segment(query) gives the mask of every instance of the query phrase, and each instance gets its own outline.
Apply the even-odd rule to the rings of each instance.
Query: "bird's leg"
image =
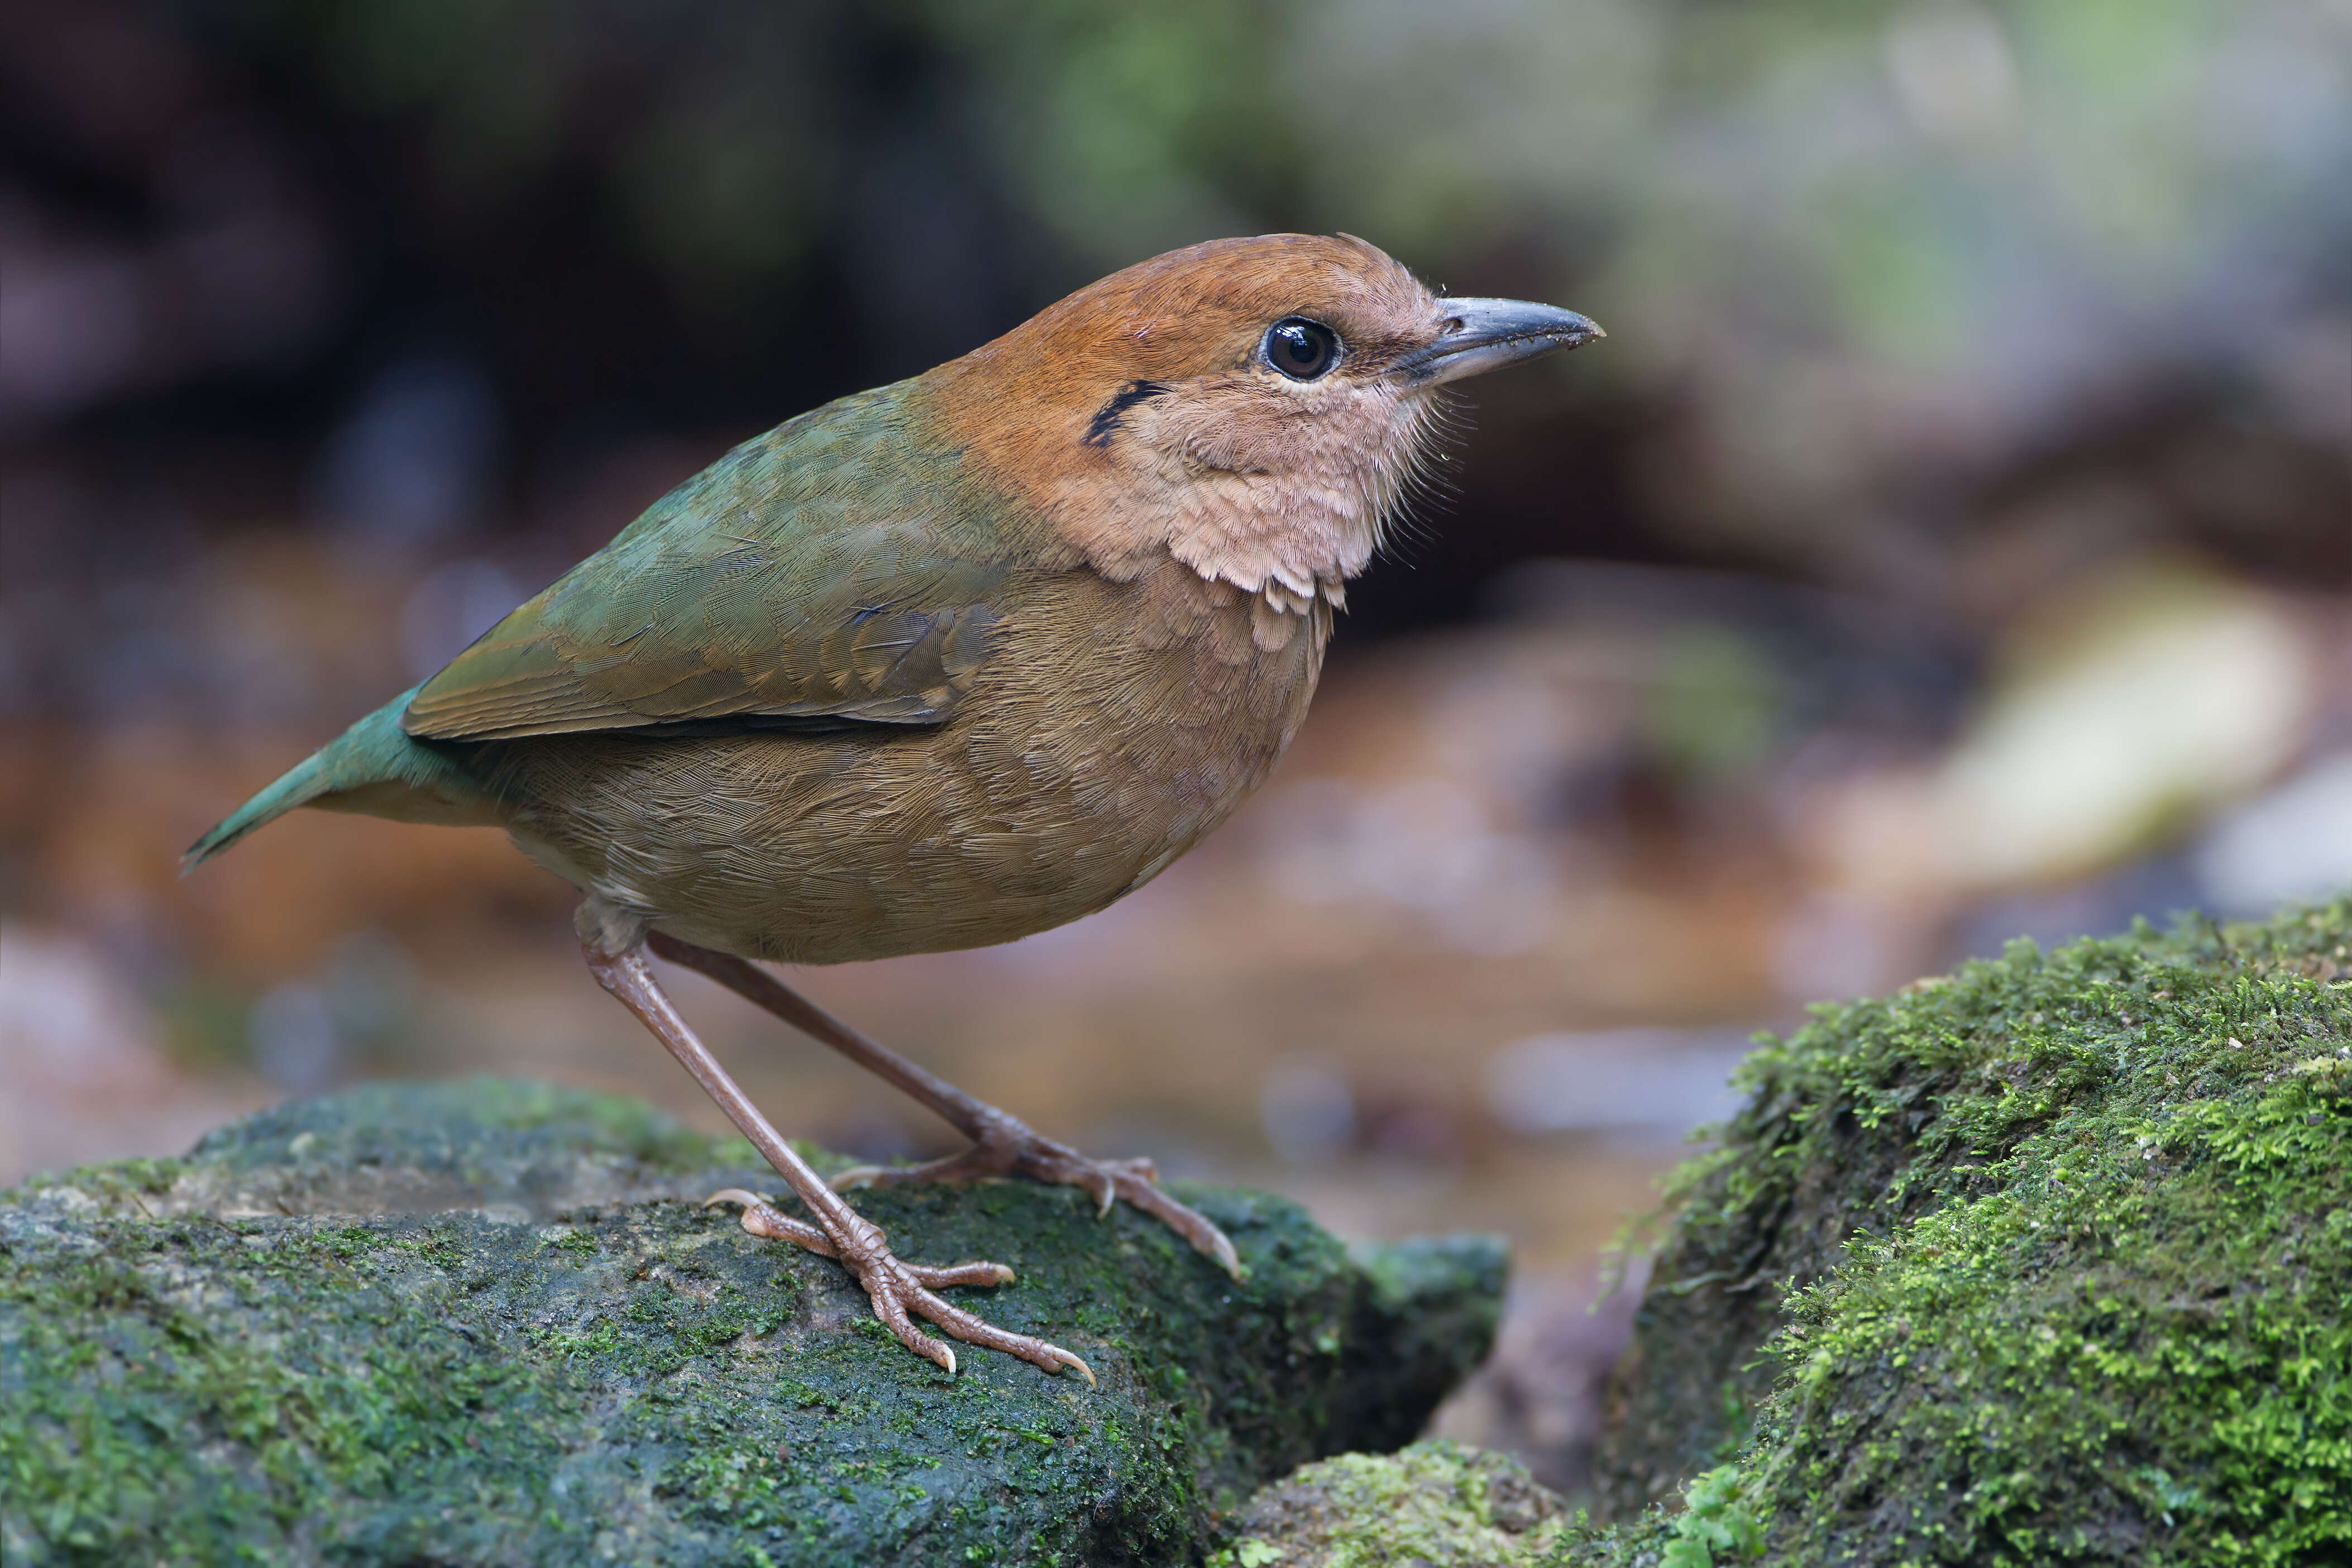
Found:
[[[583,945],[592,973],[654,1033],[817,1216],[814,1227],[784,1215],[751,1194],[730,1189],[710,1199],[744,1205],[743,1226],[754,1235],[789,1240],[836,1259],[866,1289],[876,1314],[908,1348],[954,1373],[958,1365],[952,1348],[915,1327],[912,1317],[923,1318],[955,1338],[1002,1351],[1053,1373],[1069,1366],[1096,1381],[1083,1359],[1049,1342],[996,1328],[933,1294],[932,1286],[1010,1282],[1013,1272],[999,1264],[979,1263],[936,1268],[905,1263],[891,1254],[881,1228],[855,1211],[782,1137],[689,1028],[650,973],[637,942],[613,942],[583,919]]]
[[[1233,1244],[1213,1222],[1160,1190],[1149,1159],[1096,1161],[1040,1134],[1010,1114],[979,1100],[855,1030],[747,960],[655,931],[646,942],[656,955],[703,973],[856,1062],[930,1108],[973,1141],[971,1150],[911,1167],[861,1166],[835,1176],[835,1186],[968,1180],[1018,1173],[1046,1183],[1079,1186],[1094,1194],[1105,1214],[1118,1199],[1158,1218],[1238,1279],[1242,1269]]]

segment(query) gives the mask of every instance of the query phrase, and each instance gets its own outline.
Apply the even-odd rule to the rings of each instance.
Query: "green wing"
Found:
[[[955,483],[937,461],[911,458],[887,388],[818,411],[741,447],[666,497],[609,545],[506,618],[415,692],[401,721],[407,734],[431,740],[486,740],[604,730],[756,724],[822,728],[860,723],[917,725],[943,722],[988,656],[1010,563],[992,533],[956,505]]]

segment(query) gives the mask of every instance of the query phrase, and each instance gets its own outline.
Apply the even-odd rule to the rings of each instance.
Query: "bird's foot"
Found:
[[[882,1229],[861,1217],[848,1235],[836,1237],[827,1228],[783,1215],[761,1196],[739,1188],[712,1194],[705,1206],[724,1203],[740,1205],[742,1228],[757,1237],[789,1241],[840,1262],[866,1288],[877,1316],[906,1347],[955,1374],[958,1362],[951,1347],[918,1329],[912,1320],[921,1317],[957,1340],[1001,1351],[1054,1373],[1067,1366],[1079,1372],[1092,1387],[1096,1377],[1083,1358],[1047,1342],[1000,1329],[934,1294],[934,1289],[960,1286],[993,1286],[1011,1283],[1016,1276],[1009,1267],[991,1262],[969,1262],[943,1268],[900,1261],[887,1247]]]
[[[1244,1275],[1232,1241],[1208,1218],[1167,1194],[1157,1184],[1156,1168],[1149,1158],[1097,1161],[1034,1131],[1017,1119],[992,1107],[983,1107],[980,1134],[971,1148],[953,1155],[909,1166],[857,1166],[832,1177],[835,1189],[861,1186],[885,1187],[917,1183],[963,1182],[1021,1174],[1046,1184],[1075,1185],[1093,1194],[1104,1216],[1118,1200],[1161,1221],[1237,1279]]]

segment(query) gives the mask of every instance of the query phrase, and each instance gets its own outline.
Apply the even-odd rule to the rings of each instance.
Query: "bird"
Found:
[[[1263,784],[1306,717],[1336,617],[1436,451],[1449,385],[1605,335],[1580,313],[1524,300],[1446,296],[1354,236],[1274,235],[1211,240],[1147,259],[1080,289],[997,339],[914,377],[837,399],[746,441],[682,483],[429,679],[368,714],[220,821],[184,854],[188,870],[297,806],[505,830],[520,852],[581,891],[574,925],[589,970],[689,1072],[806,1206],[806,1220],[743,1188],[719,1193],[747,1231],[838,1259],[900,1343],[955,1375],[954,1339],[1095,1381],[1083,1357],[989,1322],[939,1292],[1013,1280],[1003,1265],[909,1263],[842,1194],[857,1186],[1025,1175],[1150,1214],[1230,1274],[1244,1272],[1229,1237],[1160,1187],[1150,1161],[1090,1158],[974,1098],[809,1003],[762,964],[824,964],[1003,943],[1079,919],[1148,884]],[[955,1125],[971,1147],[927,1164],[849,1170],[828,1183],[787,1142],[693,1032],[648,964],[649,955],[702,973],[873,1072]]]

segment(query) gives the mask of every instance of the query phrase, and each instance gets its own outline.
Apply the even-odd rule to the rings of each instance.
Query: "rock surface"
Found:
[[[1187,1194],[1232,1234],[1251,1273],[1237,1286],[1159,1226],[1122,1208],[1099,1222],[1082,1194],[1020,1183],[861,1195],[908,1256],[933,1262],[987,1256],[1021,1271],[1014,1286],[964,1295],[996,1322],[1053,1338],[1090,1359],[1102,1388],[974,1350],[953,1380],[895,1345],[835,1264],[754,1237],[696,1200],[724,1184],[779,1190],[741,1144],[695,1136],[636,1103],[531,1085],[479,1080],[444,1086],[375,1086],[261,1114],[211,1135],[188,1157],[69,1172],[0,1197],[0,1557],[12,1564],[228,1561],[341,1564],[1189,1563],[1221,1545],[1250,1489],[1318,1456],[1403,1443],[1491,1340],[1505,1262],[1497,1241],[1461,1237],[1350,1253],[1282,1200],[1228,1191]]]
[[[1696,1568],[1720,1563],[2274,1564],[2352,1562],[2352,901],[2255,926],[2147,931],[2040,953],[2029,944],[1884,1000],[1820,1009],[1812,1025],[1754,1055],[1742,1071],[1750,1098],[1718,1145],[1679,1177],[1675,1222],[1617,1374],[1602,1476],[1619,1528],[1562,1532],[1568,1562]],[[1668,1517],[1642,1508],[1678,1494],[1689,1506]]]
[[[1239,1539],[1210,1559],[1210,1568],[1529,1568],[1545,1561],[1561,1529],[1561,1501],[1506,1457],[1442,1440],[1420,1443],[1393,1455],[1349,1454],[1308,1465],[1256,1495],[1242,1516]]]

